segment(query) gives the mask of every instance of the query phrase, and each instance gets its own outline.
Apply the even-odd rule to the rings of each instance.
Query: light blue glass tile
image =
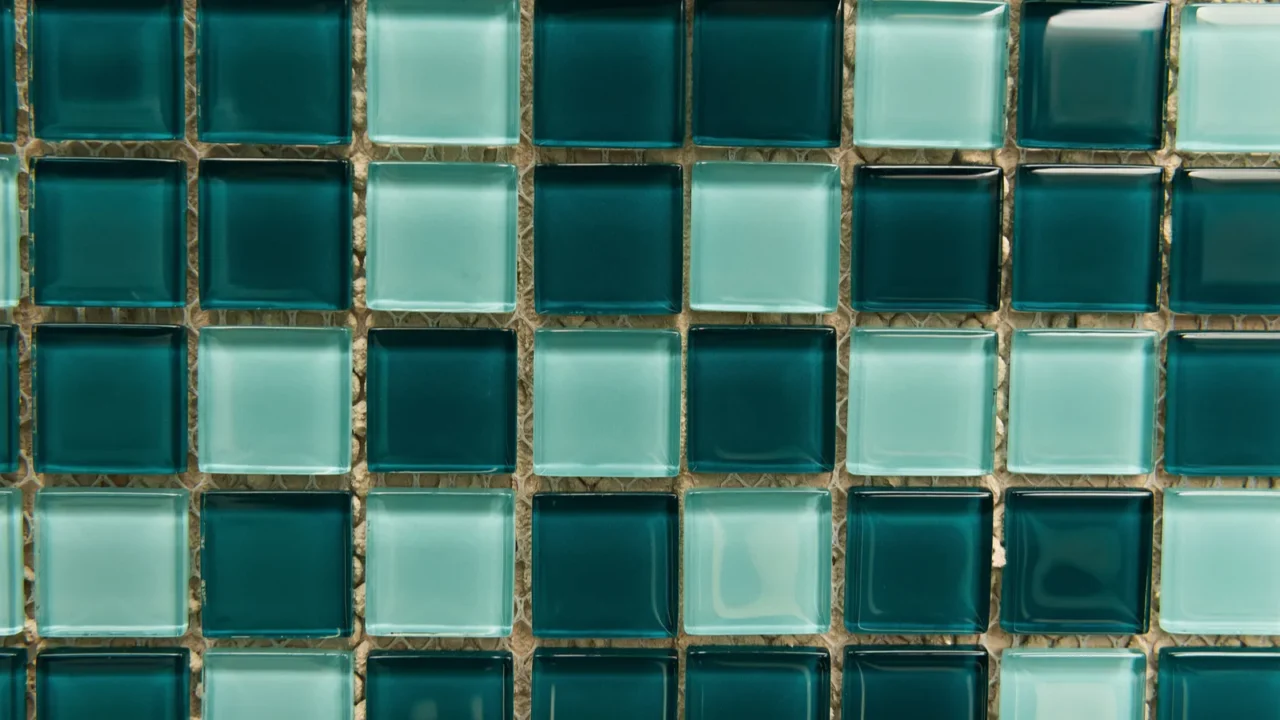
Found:
[[[1143,720],[1146,695],[1146,658],[1140,649],[1010,649],[1003,650],[1001,658],[1000,683],[1000,720]]]
[[[354,660],[351,651],[300,649],[239,649],[213,648],[203,655],[203,720],[352,720],[354,713]]]
[[[18,303],[21,290],[21,275],[19,255],[19,246],[21,213],[18,203],[18,189],[17,178],[22,164],[17,157],[0,155],[0,307],[15,307]]]
[[[12,635],[22,632],[25,618],[23,509],[22,491],[17,488],[0,489],[0,635]]]

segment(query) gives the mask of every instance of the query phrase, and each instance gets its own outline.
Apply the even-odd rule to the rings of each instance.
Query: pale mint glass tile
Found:
[[[823,633],[829,629],[831,590],[831,494],[826,490],[802,488],[752,489],[693,489],[685,495],[683,552],[684,628],[689,635],[769,635]]]
[[[24,567],[23,548],[24,539],[23,526],[23,502],[21,489],[16,488],[0,489],[0,636],[14,635],[23,631],[25,620]]]
[[[1008,444],[1008,469],[1015,473],[1046,474],[1144,474],[1152,471],[1156,382],[1156,332],[1138,330],[1016,330],[1013,335],[1011,357]]]
[[[366,597],[366,631],[371,635],[424,635],[489,637],[504,637],[511,633],[513,618],[515,500],[510,489],[376,489],[370,491],[367,502]]]
[[[1146,680],[1146,659],[1142,651],[1130,649],[1005,649],[1001,656],[1000,685],[1000,720],[1144,720]]]
[[[232,649],[214,648],[206,651],[203,657],[203,720],[352,720],[354,713],[353,655],[350,651],[298,649]]]
[[[514,145],[519,137],[519,8],[516,0],[369,0],[367,24],[368,124],[370,139],[376,143],[462,145]]]
[[[542,476],[671,477],[679,473],[681,343],[678,332],[669,330],[538,330],[535,335],[534,364],[534,472]]]
[[[1182,11],[1179,65],[1176,146],[1178,150],[1214,152],[1280,152],[1280,34],[1280,6],[1273,3],[1255,4],[1196,4],[1185,7]]]
[[[826,313],[836,310],[838,300],[839,240],[841,194],[839,170],[835,165],[790,163],[704,162],[695,164],[692,175],[690,299],[691,309],[712,311]]]
[[[1164,490],[1162,558],[1159,619],[1161,629],[1173,634],[1244,635],[1280,635],[1280,575],[1276,565],[1280,556],[1280,490],[1252,489],[1169,489]]]
[[[446,312],[511,312],[516,306],[517,195],[515,166],[504,164],[452,163],[371,163],[367,191],[367,304],[371,309]]]
[[[349,470],[351,461],[351,332],[345,327],[256,327],[204,327],[199,334],[198,377],[198,412],[199,470],[210,473],[291,474],[340,474]]]
[[[0,307],[15,307],[18,303],[22,285],[19,255],[19,245],[21,212],[18,203],[18,175],[20,168],[20,160],[12,156],[0,156]]]
[[[847,470],[856,475],[907,476],[981,476],[993,470],[996,363],[996,333],[984,330],[935,330],[858,328],[851,332]]]
[[[35,614],[38,631],[43,637],[179,637],[187,628],[189,567],[188,514],[189,491],[182,489],[79,488],[46,488],[37,492],[34,513],[35,580]]]

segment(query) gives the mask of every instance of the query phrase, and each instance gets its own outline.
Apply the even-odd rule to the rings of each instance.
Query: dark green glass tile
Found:
[[[13,0],[0,0],[0,141],[10,142],[16,139],[18,102],[16,82],[16,36]]]
[[[341,310],[350,307],[352,291],[352,168],[347,161],[309,160],[205,160],[199,163],[199,261],[200,305],[205,309],[274,309]]]
[[[443,651],[406,652],[375,650],[368,655],[365,694],[366,720],[418,720],[422,718],[481,720],[511,720],[513,703],[513,664],[511,652],[501,651],[450,652]]]
[[[990,491],[976,488],[852,488],[849,493],[845,624],[850,632],[868,634],[985,633],[989,620],[993,499]]]
[[[28,656],[26,648],[1,648],[0,653],[0,720],[26,720],[27,714],[27,668]]]
[[[0,325],[0,472],[12,472],[18,469],[20,449],[19,434],[20,417],[19,402],[20,388],[18,372],[19,362],[19,328],[14,325]]]
[[[39,324],[34,329],[34,459],[37,472],[62,473],[171,474],[187,470],[187,338],[185,328],[175,326]]]
[[[666,649],[539,648],[534,653],[531,720],[595,720],[606,717],[612,720],[677,720],[677,656],[675,651]]]
[[[986,651],[976,646],[925,647],[921,646],[852,646],[845,649],[843,701],[843,720],[984,720],[987,716],[988,677],[988,657]]]
[[[690,720],[827,720],[830,713],[830,656],[826,649],[814,647],[703,646],[688,648],[686,658],[686,717]]]
[[[687,383],[687,461],[690,472],[774,472],[811,473],[831,471],[835,462],[835,332],[831,327],[733,326],[694,326],[688,333]]]
[[[1273,720],[1280,716],[1280,648],[1241,648],[1167,647],[1160,650],[1158,662],[1158,677],[1157,720]]]
[[[201,528],[201,574],[204,580],[202,611],[203,633],[206,637],[329,637],[350,635],[353,630],[351,493],[312,491],[213,491],[202,495]]]
[[[857,310],[965,312],[995,310],[999,302],[1002,176],[999,167],[857,166],[853,194],[853,305]]]
[[[180,648],[113,649],[89,649],[68,647],[42,651],[36,661],[36,714],[42,720],[185,720],[189,717],[190,676],[188,650]]]
[[[682,169],[679,165],[546,165],[535,168],[534,233],[535,309],[541,314],[673,314],[681,312],[683,271]]]
[[[187,168],[181,160],[38,158],[32,162],[32,203],[30,219],[34,258],[32,286],[37,305],[141,307],[181,307],[185,302],[187,258],[186,240]]]
[[[1004,528],[1006,560],[1001,591],[1001,625],[1007,632],[1031,634],[1127,634],[1147,632],[1150,600],[1153,521],[1153,494],[1147,489],[1050,489],[1013,488],[1006,492]]]

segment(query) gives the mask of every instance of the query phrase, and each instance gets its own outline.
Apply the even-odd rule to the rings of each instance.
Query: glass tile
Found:
[[[513,690],[513,655],[506,651],[425,651],[405,652],[374,650],[368,654],[365,693],[365,720],[416,720],[420,718],[464,718],[468,720],[512,720]]]
[[[693,167],[691,225],[690,305],[693,310],[744,312],[770,312],[823,313],[835,311],[838,303],[841,195],[839,170],[835,165],[762,162],[699,162]]]
[[[168,474],[185,472],[188,458],[187,369],[188,347],[186,329],[176,326],[61,324],[37,324],[33,331],[34,456],[36,472],[50,473]]]
[[[677,495],[667,493],[630,492],[624,493],[540,493],[533,496],[532,527],[532,629],[536,637],[571,638],[633,637],[675,637],[677,629],[679,528]]]
[[[203,654],[203,720],[351,720],[354,716],[353,653],[340,650],[281,649],[236,649],[212,648]]]
[[[0,636],[10,636],[22,633],[25,625],[25,604],[24,575],[25,571],[24,548],[23,501],[21,488],[11,487],[0,489]],[[3,710],[6,694],[3,684],[3,666],[0,662],[0,710]],[[0,711],[0,720],[6,720],[4,713]],[[4,657],[4,650],[0,648],[0,658]],[[25,692],[25,678],[22,683]]]
[[[0,720],[27,720],[27,673],[28,653],[25,648],[0,648]]]
[[[351,492],[295,491],[206,491],[202,496],[201,523],[201,574],[204,582],[202,606],[203,635],[216,638],[239,637],[302,638],[348,636],[353,630],[352,587],[352,525]]]
[[[688,332],[687,387],[687,460],[689,471],[702,473],[753,472],[814,473],[833,470],[835,462],[836,351],[833,327],[750,326],[695,326]]]
[[[1026,634],[1134,634],[1147,632],[1150,601],[1153,521],[1153,495],[1147,489],[1050,489],[1012,488],[1006,491],[1004,528],[1006,563],[1003,573],[1000,623],[1007,632]]]
[[[185,130],[183,3],[179,0],[114,0],[108,4],[83,0],[38,0],[32,3],[28,30],[31,108],[35,136],[49,140],[157,140],[182,138]]]
[[[990,490],[975,488],[854,488],[849,489],[845,625],[852,634],[978,634],[988,630],[991,583],[993,500]]]
[[[1274,716],[1277,708],[1276,699],[1280,694],[1280,651],[1275,648],[1236,648],[1166,647],[1159,650],[1156,711],[1156,720],[1255,720]]]
[[[997,338],[995,332],[983,330],[938,330],[855,328],[851,332],[847,470],[854,475],[907,476],[979,476],[991,473],[994,465],[996,358]]]
[[[1140,649],[1027,649],[1007,648],[1001,655],[999,716],[1003,720],[1143,720],[1145,715],[1146,683],[1146,657]]]
[[[571,330],[545,329],[535,332],[534,363],[534,472],[544,476],[670,477],[678,474],[680,462],[680,334],[673,330]]]
[[[517,0],[369,0],[367,28],[369,137],[375,143],[462,145],[515,145],[519,134],[519,76],[520,20]]]
[[[0,0],[0,141],[13,142],[16,138],[17,130],[18,96],[16,84],[16,38],[14,8],[14,0]],[[1,713],[0,720],[5,720]]]
[[[351,466],[351,331],[346,327],[236,327],[206,327],[199,330],[198,405],[199,470],[210,473],[293,474],[342,474]]]
[[[998,167],[883,166],[861,165],[855,168],[853,195],[852,259],[851,278],[854,309],[874,312],[901,311],[975,312],[995,310],[999,304],[1002,174]],[[960,6],[975,4],[965,1],[867,0],[873,4]]]
[[[512,630],[515,550],[515,498],[510,489],[402,489],[374,488],[367,498],[366,601],[366,631],[371,635],[428,635],[485,637],[506,637]]]
[[[615,720],[677,720],[678,657],[673,649],[537,648],[533,657],[532,702],[531,720],[595,720],[605,717]]]
[[[19,343],[20,329],[15,325],[0,325],[0,471],[4,473],[18,471],[20,464],[20,445],[19,436],[20,414],[20,397],[21,391],[18,372],[19,362]]]
[[[678,165],[651,164],[647,165],[540,165],[534,171],[534,286],[536,311],[549,314],[679,314],[683,300],[683,199],[682,168]]]
[[[770,635],[824,633],[829,629],[831,597],[831,494],[826,490],[795,488],[743,489],[692,489],[685,494],[683,553],[684,627],[689,635]]]
[[[186,298],[187,244],[187,166],[178,160],[49,158],[32,160],[32,202],[30,217],[34,270],[31,279],[35,303],[42,305],[140,307],[182,307]]]
[[[14,307],[18,305],[22,279],[19,252],[21,213],[18,202],[18,177],[21,167],[21,162],[16,156],[0,155],[0,308]]]
[[[1276,572],[1276,558],[1280,556],[1280,491],[1270,490],[1168,488],[1164,492],[1160,619],[1159,624],[1165,632],[1183,634],[1280,635],[1280,573]]]
[[[827,720],[830,713],[830,657],[827,649],[815,647],[702,646],[688,648],[686,655],[686,713],[688,720],[721,720],[727,718],[738,720]]]
[[[985,720],[987,715],[988,673],[988,654],[979,646],[956,645],[947,647],[903,646],[850,646],[845,648],[843,700],[843,720]]]
[[[35,703],[37,716],[42,720],[188,720],[191,688],[188,650],[183,648],[82,648],[64,647],[41,651],[36,660]]]
[[[1161,167],[1106,165],[1020,165],[1016,182],[1013,246],[1012,308],[1030,312],[1155,312],[1161,271],[1160,232],[1164,204],[1163,171]]]
[[[1154,421],[1157,391],[1157,333],[1143,330],[1063,330],[1015,330],[1012,339],[1008,433],[1008,470],[1014,473],[1047,474],[1126,475],[1150,473],[1153,468]]]

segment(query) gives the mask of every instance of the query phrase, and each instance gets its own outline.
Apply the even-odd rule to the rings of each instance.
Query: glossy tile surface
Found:
[[[41,720],[81,720],[88,717],[97,720],[186,720],[189,715],[190,680],[189,651],[183,648],[125,648],[97,649],[65,647],[42,651],[36,658],[36,711]]]
[[[689,720],[720,720],[727,717],[742,720],[773,720],[777,718],[792,720],[826,720],[829,716],[830,657],[826,649],[812,647],[701,646],[687,650],[686,679],[686,715]]]
[[[16,140],[18,106],[19,102],[16,84],[16,35],[14,9],[14,0],[1,0],[0,5],[0,140],[11,141]]]
[[[1129,649],[1025,649],[1008,648],[1001,653],[1000,688],[1000,717],[1004,720],[1141,720],[1145,717],[1146,659],[1142,651]]]
[[[513,666],[511,653],[506,651],[407,651],[372,650],[368,655],[365,685],[365,711],[367,720],[412,720],[424,713],[434,712],[438,718],[456,717],[471,720],[512,720]]]
[[[539,648],[533,653],[532,720],[592,720],[606,716],[614,720],[675,720],[677,716],[677,651],[667,649]]]
[[[203,656],[203,720],[351,720],[354,714],[353,655],[350,651],[295,649],[208,649]]]
[[[22,285],[19,252],[21,213],[18,202],[18,175],[22,165],[17,157],[6,155],[0,155],[0,307],[15,307],[18,303]]]
[[[28,652],[26,648],[0,648],[0,720],[25,720],[27,716],[27,674]]]
[[[692,310],[819,313],[835,311],[838,301],[841,188],[838,168],[833,165],[792,163],[700,162],[693,167],[691,222],[690,306]]]
[[[945,647],[922,647],[850,646],[845,649],[843,698],[843,720],[983,720],[987,717],[988,655],[981,647],[960,645]]]
[[[1273,648],[1187,648],[1167,647],[1159,651],[1156,711],[1156,720],[1250,720],[1276,714],[1276,697],[1280,694],[1280,652]]]
[[[25,568],[24,551],[23,498],[20,488],[0,488],[0,636],[16,635],[23,631],[25,620],[25,597],[24,580]],[[0,667],[0,710],[4,707],[3,671]],[[0,711],[0,720],[6,717]],[[25,689],[25,676],[22,684]]]
[[[20,415],[19,344],[19,326],[0,324],[0,472],[12,472],[18,469],[20,462],[20,442],[19,435]]]
[[[684,629],[689,635],[766,635],[824,633],[830,627],[831,521],[831,496],[827,490],[786,488],[759,489],[695,489],[685,493],[683,551]]]

